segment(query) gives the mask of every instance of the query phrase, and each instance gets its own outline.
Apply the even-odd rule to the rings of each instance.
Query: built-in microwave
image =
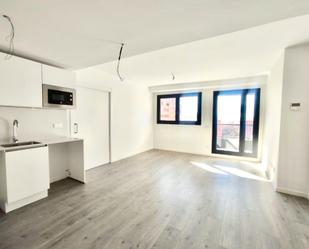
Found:
[[[43,107],[54,108],[67,109],[71,109],[76,107],[76,90],[74,89],[61,87],[50,85],[43,84]]]

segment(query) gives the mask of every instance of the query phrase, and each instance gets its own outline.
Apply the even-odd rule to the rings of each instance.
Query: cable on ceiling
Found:
[[[124,78],[121,76],[120,71],[120,64],[122,56],[123,49],[125,44],[122,42],[118,42],[113,40],[101,39],[100,40],[100,41],[108,43],[120,45],[120,48],[118,56],[116,71],[118,76],[120,80],[120,81],[124,81]]]
[[[11,27],[11,31],[9,35],[4,39],[9,42],[9,45],[8,52],[5,57],[5,59],[10,59],[14,54],[14,44],[15,32],[15,28],[13,23],[10,17],[6,15],[2,15],[2,17],[6,19],[9,23]]]
[[[9,45],[8,52],[5,57],[5,59],[10,59],[14,54],[14,44],[15,32],[15,28],[13,23],[10,17],[6,15],[2,15],[2,17],[6,19],[9,23],[11,27],[11,31],[9,35],[6,38],[7,41],[9,41]],[[123,43],[118,42],[110,40],[104,40],[104,42],[106,42],[121,45],[119,52],[118,60],[117,65],[116,71],[118,76],[121,81],[124,81],[124,78],[121,76],[120,71],[120,65],[123,48],[125,44]]]
[[[123,48],[125,44],[123,43],[121,43],[121,45],[118,58],[117,66],[116,70],[119,78],[121,81],[124,81],[124,78],[121,76],[120,71],[120,63],[122,54]]]

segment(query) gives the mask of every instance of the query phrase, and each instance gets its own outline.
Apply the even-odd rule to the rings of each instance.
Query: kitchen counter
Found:
[[[76,180],[82,183],[86,182],[84,162],[84,139],[65,137],[55,137],[47,139],[32,139],[40,144],[19,145],[12,147],[6,147],[0,146],[0,208],[6,213],[23,206],[48,196],[48,191],[50,183],[64,179],[68,177]],[[1,141],[0,145],[11,144],[11,141]],[[19,143],[30,142],[29,141],[19,141]]]
[[[13,142],[8,140],[2,141],[0,141],[0,152],[6,152],[12,151],[18,149],[18,150],[46,146],[54,144],[58,144],[72,142],[80,141],[84,140],[79,138],[63,137],[53,137],[55,138],[43,139],[35,139],[30,141],[33,141],[40,142],[40,144],[34,144],[22,146],[14,147],[10,147],[6,148],[1,146],[3,144],[9,144]],[[28,142],[26,141],[18,141],[21,142]]]
[[[55,144],[64,143],[80,141],[84,140],[79,138],[63,137],[57,137],[53,138],[40,140],[37,142],[42,142],[40,143],[48,145]]]

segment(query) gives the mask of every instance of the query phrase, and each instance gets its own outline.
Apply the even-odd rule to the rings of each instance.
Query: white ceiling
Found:
[[[124,83],[120,82],[116,73],[116,62],[111,62],[80,70],[78,70],[78,79],[89,84],[96,84],[94,87],[105,85],[113,86],[119,84],[130,83],[130,82],[154,86],[155,85],[172,84],[186,82],[193,82],[218,80],[252,76],[268,73],[285,48],[291,46],[309,41],[309,15],[305,15],[252,28],[194,42],[184,44],[163,49],[126,58],[121,63],[121,74],[126,79]],[[173,82],[171,72],[177,77]]]
[[[309,13],[309,0],[303,0],[218,0],[87,0],[54,0],[50,1],[34,0],[23,1],[19,0],[1,0],[1,12],[10,16],[15,24],[16,32],[15,48],[18,54],[67,68],[82,68],[115,60],[119,49],[117,45],[108,43],[103,40],[112,40],[126,42],[124,56],[126,57],[206,38],[212,37],[291,17]],[[4,38],[9,32],[9,27],[3,18],[0,22],[0,49],[6,49],[7,43]]]

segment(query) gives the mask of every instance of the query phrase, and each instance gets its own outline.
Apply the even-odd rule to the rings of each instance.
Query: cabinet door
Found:
[[[7,199],[8,203],[10,203],[29,197],[33,195],[49,189],[49,170],[48,151],[48,147],[38,147],[40,148],[35,148],[10,152],[6,152],[6,162],[7,184]]]
[[[46,65],[42,65],[42,76],[43,84],[54,85],[63,87],[74,88],[75,86],[75,72],[58,68]]]
[[[0,53],[0,105],[9,106],[36,107],[42,107],[42,97],[41,74],[41,64],[14,56],[6,60],[4,59],[5,55],[4,53]]]

